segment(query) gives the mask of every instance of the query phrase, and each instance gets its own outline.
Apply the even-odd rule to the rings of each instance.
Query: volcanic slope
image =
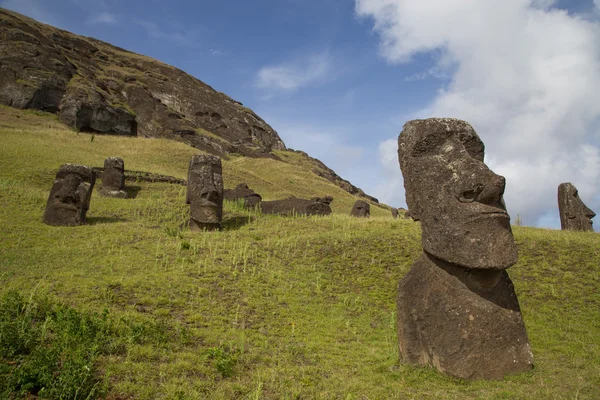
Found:
[[[92,38],[77,35],[39,22],[17,13],[0,8],[0,103],[20,109],[35,109],[57,114],[62,122],[80,131],[141,137],[164,138],[181,141],[203,151],[223,157],[230,155],[243,155],[256,158],[278,158],[277,151],[287,148],[275,130],[253,111],[242,104],[181,70],[146,56],[140,55]],[[310,164],[312,172],[331,181],[350,193],[365,197],[376,204],[377,200],[342,178],[320,161],[298,151],[297,156],[287,159],[294,163]]]
[[[389,210],[371,207],[372,218],[362,219],[347,216],[356,198],[302,166],[267,158],[232,157],[222,163],[226,188],[244,182],[268,199],[333,195],[333,215],[322,217],[278,217],[246,211],[226,201],[222,232],[193,233],[181,227],[189,217],[184,185],[127,181],[132,199],[103,198],[93,191],[88,225],[76,227],[50,227],[40,221],[57,167],[66,161],[101,167],[105,156],[122,156],[126,168],[185,178],[188,159],[199,150],[170,140],[95,135],[68,130],[51,115],[0,106],[0,384],[0,398],[25,398],[194,399],[391,399],[418,398],[459,399],[499,399],[600,398],[600,234],[513,227],[520,254],[519,262],[509,270],[521,305],[534,356],[534,371],[495,382],[464,382],[445,377],[430,369],[398,365],[395,301],[397,283],[421,252],[419,223],[391,217]],[[279,151],[280,158],[298,154]]]

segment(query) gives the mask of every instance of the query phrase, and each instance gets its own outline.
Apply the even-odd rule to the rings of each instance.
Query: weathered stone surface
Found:
[[[64,164],[59,169],[56,175],[46,206],[43,218],[43,222],[49,225],[60,226],[71,226],[84,224],[86,221],[86,214],[89,208],[93,188],[96,176],[92,168],[86,166],[71,164]]]
[[[104,196],[120,198],[126,198],[127,194],[124,189],[125,187],[124,161],[120,158],[116,157],[110,157],[104,160],[104,169],[102,175],[102,186],[100,192]]]
[[[393,208],[391,209],[392,217],[395,219],[397,219],[399,214],[399,212],[397,208]]]
[[[334,201],[332,200],[334,200],[332,196],[326,195],[328,196],[320,197],[315,197],[311,198],[312,201],[319,202],[329,205]]]
[[[398,154],[406,191],[406,199],[412,218],[421,222],[423,254],[399,284],[398,297],[398,328],[401,359],[409,364],[430,365],[447,374],[466,379],[499,379],[508,374],[522,372],[533,368],[533,359],[525,328],[513,286],[505,270],[517,261],[517,252],[503,199],[505,179],[495,174],[483,163],[484,145],[471,126],[463,120],[433,118],[425,120],[416,120],[406,123],[398,139]]]
[[[190,206],[190,227],[192,231],[213,230],[218,230],[222,219],[223,207],[223,189],[222,168],[221,159],[217,156],[201,154],[193,156],[189,164],[187,194],[186,201]]]
[[[365,201],[359,200],[357,200],[354,204],[351,210],[350,215],[356,217],[363,217],[368,218],[370,215],[370,204]]]
[[[239,183],[234,189],[224,189],[224,200],[234,200],[243,199],[245,208],[254,208],[257,204],[261,202],[262,198],[259,194],[250,189],[247,184],[243,183]]]
[[[400,281],[397,300],[399,347],[402,362],[418,365],[431,365],[442,372],[462,379],[500,379],[505,375],[527,371],[532,368],[533,358],[513,285],[505,270],[489,269],[469,269],[445,262],[425,252],[415,263],[407,275]]]
[[[505,269],[517,261],[517,252],[503,198],[505,178],[495,174],[483,163],[484,145],[472,127],[465,121],[447,118],[432,118],[425,120],[415,120],[407,122],[398,139],[400,165],[404,178],[407,204],[412,218],[421,222],[422,230],[422,244],[425,251],[450,262],[472,268],[488,268]]]
[[[285,199],[270,201],[262,201],[260,204],[261,210],[263,214],[268,214],[291,215],[295,214],[302,215],[328,215],[332,213],[329,204],[323,202],[306,199],[292,198]]]
[[[562,230],[585,231],[593,231],[593,225],[592,218],[594,218],[596,214],[583,203],[579,196],[578,191],[572,183],[561,183],[558,187],[558,204]]]

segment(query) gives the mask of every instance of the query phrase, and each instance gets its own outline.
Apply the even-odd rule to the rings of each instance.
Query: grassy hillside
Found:
[[[232,158],[223,162],[226,188],[245,181],[266,199],[333,195],[333,216],[284,218],[256,215],[227,202],[223,232],[193,233],[178,228],[188,219],[184,186],[127,182],[138,191],[135,199],[121,200],[92,196],[88,225],[77,227],[49,227],[40,222],[55,171],[64,162],[101,166],[106,156],[122,156],[127,169],[149,171],[185,178],[188,159],[198,151],[178,142],[81,134],[65,129],[51,117],[0,107],[0,397],[17,398],[27,391],[48,398],[79,398],[105,396],[110,399],[148,398],[181,399],[403,399],[407,398],[600,399],[600,234],[564,232],[520,227],[514,227],[521,260],[508,271],[516,286],[535,358],[535,371],[496,382],[465,382],[448,378],[428,369],[397,365],[395,321],[395,286],[421,252],[419,224],[406,220],[393,220],[389,211],[372,206],[373,217],[367,220],[348,217],[354,197],[301,167],[267,159]]]

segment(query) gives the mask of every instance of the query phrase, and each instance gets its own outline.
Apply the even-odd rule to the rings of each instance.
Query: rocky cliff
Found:
[[[151,137],[162,137],[182,141],[201,150],[217,155],[237,154],[252,157],[275,157],[271,151],[285,149],[285,145],[275,130],[250,109],[183,71],[148,57],[128,51],[95,39],[81,36],[43,24],[17,13],[0,8],[0,103],[23,109],[30,108],[56,113],[65,124],[84,132]],[[354,194],[365,195],[362,191],[341,178],[319,161],[315,172]]]

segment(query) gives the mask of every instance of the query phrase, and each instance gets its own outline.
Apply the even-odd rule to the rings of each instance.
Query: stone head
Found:
[[[191,219],[197,222],[205,224],[216,224],[220,223],[222,218],[223,198],[223,184],[221,159],[215,155],[199,155],[193,156],[189,163],[188,178],[187,202],[190,206]]]
[[[398,151],[400,166],[404,179],[407,205],[413,218],[421,222],[423,247],[426,252],[445,261],[470,268],[505,269],[517,262],[517,251],[512,234],[509,217],[503,199],[505,179],[491,171],[484,163],[484,144],[470,124],[464,121],[448,118],[431,118],[424,120],[414,120],[406,123],[398,139]]]
[[[72,164],[64,164],[59,169],[57,173],[48,199],[44,216],[44,222],[51,225],[77,225],[85,223],[86,212],[89,208],[92,191],[95,181],[95,173],[90,167]]]
[[[360,217],[364,217],[366,218],[370,216],[370,205],[368,202],[361,200],[357,200],[354,204],[350,214],[351,216]]]
[[[561,222],[561,228],[564,230],[589,231],[593,231],[593,226],[592,218],[594,218],[596,214],[583,203],[579,196],[577,188],[571,183],[561,183],[558,188],[558,196],[559,210]]]
[[[103,187],[110,188],[115,190],[119,190],[123,188],[125,180],[124,171],[124,162],[122,158],[116,157],[110,157],[105,159],[104,166],[104,172],[102,175],[102,183]]]

